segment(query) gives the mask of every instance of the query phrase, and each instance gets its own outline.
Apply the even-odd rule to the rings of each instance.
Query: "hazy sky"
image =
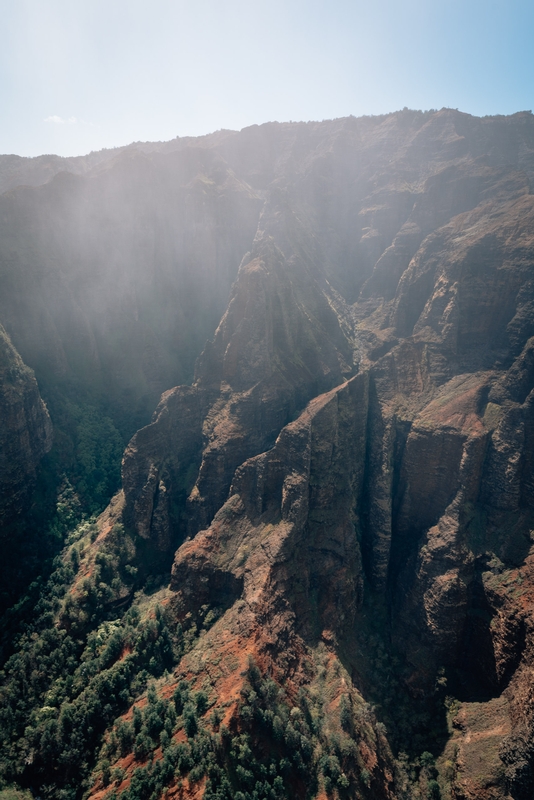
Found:
[[[167,140],[179,135],[198,135],[222,128],[236,129],[271,120],[304,120],[389,112],[406,106],[420,109],[452,107],[478,115],[505,113],[534,108],[534,0],[227,0],[0,0],[2,35],[0,53],[0,153],[74,155],[140,140]]]

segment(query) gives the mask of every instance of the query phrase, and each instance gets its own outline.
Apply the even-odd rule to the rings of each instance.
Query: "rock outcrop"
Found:
[[[360,202],[358,217],[363,219],[348,287],[347,249],[327,248],[332,236],[332,200],[321,217],[308,194],[316,182],[325,187],[324,166],[318,154],[305,163],[285,194],[273,188],[264,210],[253,250],[242,263],[227,314],[197,365],[196,392],[203,419],[202,458],[196,482],[184,506],[190,539],[177,551],[171,584],[180,608],[193,614],[210,602],[228,609],[212,630],[214,648],[234,630],[246,609],[249,631],[264,630],[263,652],[278,655],[292,642],[291,652],[304,652],[321,639],[350,662],[370,598],[388,609],[385,636],[388,648],[404,661],[403,691],[414,698],[432,698],[438,675],[446,675],[451,690],[464,704],[454,724],[475,704],[506,696],[509,704],[524,669],[526,611],[490,591],[496,562],[503,571],[520,569],[530,550],[532,462],[531,441],[532,258],[534,239],[534,207],[529,187],[531,159],[507,168],[490,148],[483,159],[471,153],[462,115],[442,111],[419,129],[399,160],[406,175],[413,168],[415,141],[420,149],[418,182],[404,192],[373,177],[372,201]],[[520,718],[506,717],[498,769],[489,757],[486,773],[473,778],[458,755],[456,778],[441,777],[442,792],[478,797],[487,783],[495,797],[529,795],[530,755],[524,710]],[[149,469],[135,491],[124,485],[131,508],[151,484]],[[365,694],[370,688],[357,656],[351,664],[356,687]],[[357,181],[343,183],[343,193],[369,190],[363,165]],[[476,717],[481,738],[493,717]],[[125,454],[125,476],[132,467],[133,452]],[[338,387],[318,395],[325,379]],[[336,142],[324,159],[335,162]],[[291,416],[315,396],[293,423]]]
[[[23,516],[25,505],[34,486],[40,461],[52,446],[52,427],[47,410],[40,396],[36,380],[32,372],[23,362],[3,328],[0,325],[0,416],[2,420],[0,435],[0,537],[7,535],[10,525]]]
[[[131,575],[153,563],[172,570],[170,585],[161,592],[167,614],[187,644],[152,693],[183,708],[182,683],[209,697],[212,710],[201,726],[214,755],[204,773],[186,766],[165,784],[171,797],[230,797],[238,785],[254,797],[250,775],[228,759],[229,737],[267,770],[267,754],[294,753],[281,784],[297,796],[527,800],[534,787],[534,701],[531,684],[532,662],[534,426],[534,118],[529,113],[479,120],[445,108],[437,113],[402,112],[377,118],[288,125],[271,124],[120,156],[85,178],[61,175],[45,186],[1,196],[7,214],[33,206],[39,191],[70,226],[65,197],[78,212],[109,200],[95,232],[110,218],[114,223],[90,253],[119,326],[104,311],[95,327],[85,292],[83,265],[58,277],[69,313],[81,319],[67,353],[67,318],[47,307],[27,335],[12,313],[13,337],[37,359],[36,342],[57,342],[44,359],[52,372],[77,368],[75,354],[83,351],[89,375],[112,374],[110,349],[132,334],[124,365],[144,373],[181,351],[178,335],[165,338],[179,286],[195,287],[173,309],[187,331],[187,309],[197,298],[215,314],[220,293],[233,282],[228,308],[197,361],[192,385],[165,389],[152,421],[135,434],[125,452],[122,469],[124,500],[107,512],[106,526],[92,546],[91,565],[121,564],[109,615],[130,601],[142,609]],[[147,754],[140,741],[127,756],[111,746],[120,723],[109,727],[105,746],[122,770],[114,788],[126,791]],[[167,745],[184,746],[198,721],[168,726]],[[102,799],[109,791],[109,761],[95,777],[91,796]],[[159,187],[161,198],[154,204],[136,194],[140,186]],[[139,348],[138,325],[154,334],[154,349]],[[165,737],[153,747],[152,779],[163,756]],[[171,223],[164,206],[174,209],[177,229],[156,234]],[[82,234],[69,251],[74,260],[87,242]],[[89,597],[91,569],[86,565],[81,593]],[[123,543],[120,557],[108,554],[114,536]],[[144,698],[124,718],[138,720]],[[151,389],[176,373],[161,370]],[[121,565],[129,536],[132,564]],[[288,711],[284,729],[274,698]],[[102,268],[110,255],[117,270]]]

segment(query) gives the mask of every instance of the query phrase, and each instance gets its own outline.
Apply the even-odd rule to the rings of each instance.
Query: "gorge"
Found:
[[[141,143],[76,159],[0,157],[0,404],[3,414],[0,454],[1,581],[0,774],[5,790],[64,800],[327,798],[527,800],[534,795],[534,216],[534,118],[530,112],[478,119],[451,109],[423,112],[406,110],[389,115],[303,123],[275,123],[163,143]]]

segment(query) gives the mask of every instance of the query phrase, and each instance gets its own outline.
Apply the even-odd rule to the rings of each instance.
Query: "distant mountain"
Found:
[[[140,144],[75,159],[0,160],[0,178],[9,189],[0,195],[0,320],[6,331],[0,397],[10,416],[3,434],[2,491],[11,515],[5,529],[3,653],[0,695],[0,767],[4,782],[49,798],[193,798],[247,800],[290,797],[456,800],[526,800],[534,795],[534,700],[531,683],[534,549],[534,118],[529,112],[481,119],[447,109],[308,123],[273,123],[166,143]]]

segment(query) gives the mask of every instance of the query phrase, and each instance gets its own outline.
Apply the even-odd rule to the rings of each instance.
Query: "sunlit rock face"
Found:
[[[529,574],[532,467],[532,400],[531,337],[534,332],[534,204],[530,190],[533,164],[534,126],[530,115],[483,121],[447,110],[430,116],[402,114],[379,120],[343,120],[321,125],[267,126],[242,132],[243,148],[269,139],[288,154],[269,176],[263,161],[263,185],[269,188],[253,245],[241,264],[226,314],[198,362],[194,387],[201,410],[202,443],[199,470],[182,500],[182,535],[194,536],[178,550],[171,584],[184,607],[194,609],[220,595],[242,601],[266,623],[270,616],[310,644],[323,634],[337,652],[352,652],[356,687],[374,695],[358,659],[358,628],[373,601],[388,610],[384,634],[394,652],[405,661],[403,684],[412,698],[431,696],[438,676],[445,670],[452,691],[465,703],[506,696],[507,720],[500,772],[488,755],[488,769],[474,776],[461,760],[454,766],[456,778],[442,778],[443,790],[471,797],[529,796],[531,773],[523,765],[531,723],[530,706],[513,699],[524,694],[525,664],[530,662],[527,589],[515,601],[497,575]],[[186,411],[172,396],[172,407],[163,399],[152,427],[138,434],[124,458],[125,477],[139,458],[137,437],[159,437],[158,429]],[[136,489],[125,482],[127,502],[132,508],[151,483],[148,468]],[[179,449],[163,447],[160,460],[179,458]],[[465,726],[490,724],[491,716],[469,719]],[[514,726],[523,731],[515,751]],[[259,178],[249,166],[247,181]]]
[[[173,569],[164,599],[174,624],[195,631],[210,612],[214,621],[173,666],[172,689],[184,678],[205,691],[235,737],[249,729],[241,712],[252,660],[264,678],[273,678],[297,720],[302,696],[322,697],[321,748],[329,741],[344,772],[334,790],[342,797],[395,798],[531,798],[534,791],[534,703],[530,678],[533,657],[534,308],[534,119],[529,113],[482,119],[446,110],[324,122],[254,126],[241,131],[128,149],[78,174],[58,174],[43,186],[13,190],[0,197],[0,222],[8,226],[1,247],[22,265],[6,284],[17,306],[0,299],[0,316],[25,360],[52,381],[71,374],[98,383],[120,409],[129,401],[146,404],[163,390],[151,422],[138,430],[125,450],[122,467],[123,504],[110,507],[97,547],[107,539],[110,517],[121,521],[147,558]],[[297,770],[291,779],[295,796],[334,797],[329,772],[310,766],[308,785]],[[255,756],[290,747],[288,740],[251,730]],[[208,778],[169,782],[174,797],[202,797]],[[128,780],[143,761],[132,753],[117,759]],[[96,770],[91,795],[100,798],[112,791]],[[196,357],[191,383],[182,382]]]

